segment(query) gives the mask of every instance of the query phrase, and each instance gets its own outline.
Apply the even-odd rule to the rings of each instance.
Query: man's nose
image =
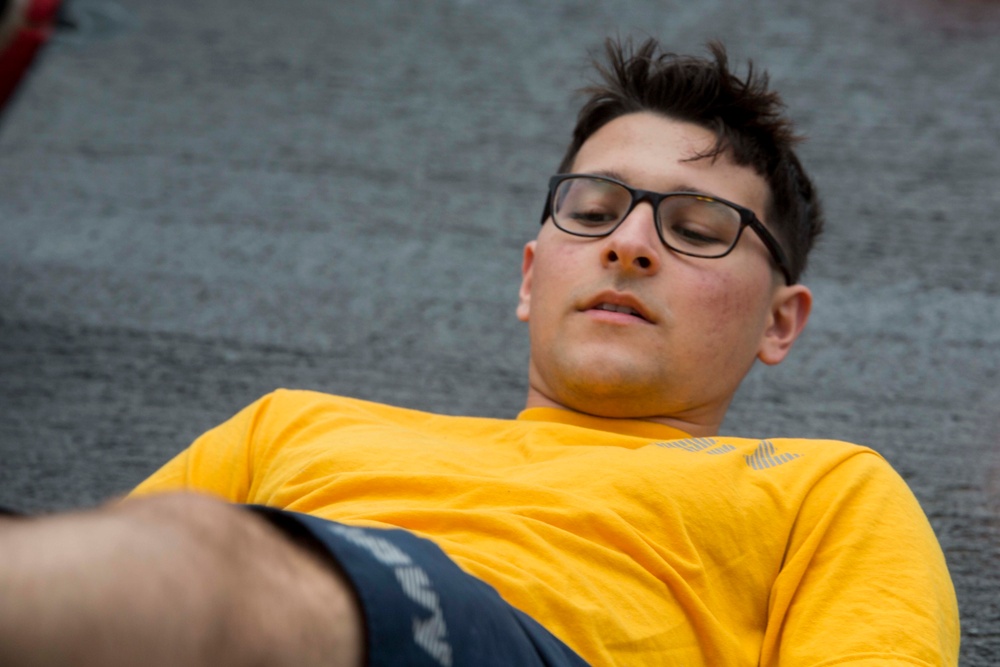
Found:
[[[652,206],[645,202],[640,202],[629,213],[613,233],[606,237],[602,257],[602,261],[605,267],[617,266],[618,270],[638,271],[648,274],[654,273],[660,269],[662,246],[655,228],[654,212]]]

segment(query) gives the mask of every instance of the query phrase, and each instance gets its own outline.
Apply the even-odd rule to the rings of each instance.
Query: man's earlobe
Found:
[[[519,291],[519,300],[516,312],[519,321],[528,322],[530,311],[530,302],[533,262],[534,261],[536,241],[527,242],[524,248],[522,267],[522,280]]]
[[[812,307],[812,293],[805,285],[796,284],[778,288],[772,301],[771,309],[758,352],[758,359],[767,365],[775,365],[784,360],[806,324]]]

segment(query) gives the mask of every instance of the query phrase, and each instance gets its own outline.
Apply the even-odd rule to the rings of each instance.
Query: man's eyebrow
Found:
[[[684,192],[707,196],[717,199],[724,199],[717,194],[698,187],[684,184],[681,184],[668,191],[671,192]],[[620,172],[613,170],[602,169],[586,172],[592,175],[610,178],[620,181],[634,187]]]
[[[613,179],[620,181],[624,183],[628,183],[628,181],[623,174],[614,170],[605,170],[597,170],[587,173],[590,173],[596,176],[601,176]]]

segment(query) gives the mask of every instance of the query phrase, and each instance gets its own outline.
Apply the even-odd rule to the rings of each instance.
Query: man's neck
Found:
[[[574,406],[568,405],[553,399],[529,385],[525,408],[536,408],[540,407],[566,410],[586,415],[608,419],[624,419],[644,421],[666,425],[695,437],[710,437],[718,434],[721,423],[721,418],[717,420],[702,420],[685,416],[663,415],[639,415],[602,413],[580,409]]]

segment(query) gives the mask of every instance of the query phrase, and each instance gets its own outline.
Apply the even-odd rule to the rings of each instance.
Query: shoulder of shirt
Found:
[[[316,390],[284,388],[278,388],[264,396],[262,400],[268,400],[286,403],[317,403],[340,404],[353,404],[392,407],[387,405],[378,403],[373,401],[323,392]]]
[[[299,413],[310,411],[354,413],[360,415],[370,415],[391,416],[409,421],[444,420],[476,420],[500,422],[511,421],[501,419],[450,415],[388,404],[370,400],[305,389],[278,388],[258,400],[268,412],[286,414],[290,412]]]
[[[276,411],[299,410],[311,408],[335,410],[345,410],[365,412],[379,412],[394,411],[418,414],[434,414],[359,398],[328,393],[315,390],[301,389],[278,388],[261,398],[259,402],[267,404],[267,409]]]
[[[817,454],[821,453],[843,458],[861,455],[872,460],[884,462],[884,457],[875,449],[868,445],[836,439],[784,437],[748,438],[737,438],[725,436],[716,436],[720,440],[725,441],[742,442],[757,449],[765,449],[772,446],[778,450],[799,452],[803,454]]]

